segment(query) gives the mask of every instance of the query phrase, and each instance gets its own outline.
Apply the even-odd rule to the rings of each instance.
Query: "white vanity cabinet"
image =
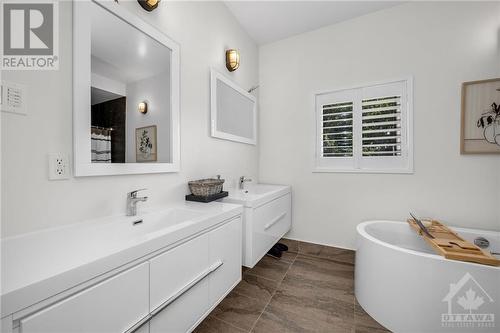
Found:
[[[85,287],[74,286],[71,293],[64,296],[55,295],[51,297],[51,301],[33,305],[2,319],[2,333],[69,333],[73,332],[88,333],[100,332],[105,333],[178,333],[192,331],[241,279],[242,223],[241,214],[228,219],[220,221],[172,244],[168,247],[143,256],[128,265],[127,269],[118,267],[114,270],[106,273],[107,278],[98,278],[85,282]],[[8,326],[4,320],[9,320]]]
[[[194,328],[200,321],[241,279],[241,219],[238,218],[172,250],[151,260],[151,287],[150,292],[152,317],[149,328],[149,333],[186,332]]]
[[[59,302],[20,320],[19,331],[23,333],[35,333],[48,332],[52,333],[91,332],[124,332],[149,314],[148,288],[149,284],[149,263],[143,263]]]
[[[243,265],[252,268],[272,247],[276,243],[291,229],[292,221],[292,200],[291,187],[284,185],[254,184],[245,189],[230,191],[229,196],[223,199],[224,202],[236,203],[244,206],[243,221]]]
[[[145,324],[133,331],[133,333],[149,333],[149,327],[150,323],[148,322],[145,323]]]
[[[257,261],[284,235],[291,229],[291,195],[287,194],[251,210],[246,213],[253,222],[253,231],[251,240],[252,242],[252,252],[249,258],[250,261]]]
[[[209,304],[217,303],[241,280],[242,252],[242,224],[241,220],[237,223],[228,223],[211,232],[209,240],[210,241],[209,254],[211,264],[216,265],[221,262],[223,264],[209,276]]]
[[[150,323],[150,332],[185,332],[209,309],[208,296],[208,281],[207,277],[211,272],[209,268],[209,234],[204,234],[175,248],[170,251],[151,260],[150,265],[151,278],[150,291],[151,312],[154,316]]]

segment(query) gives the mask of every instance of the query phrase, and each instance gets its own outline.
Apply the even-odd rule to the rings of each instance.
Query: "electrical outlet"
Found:
[[[68,179],[70,178],[69,171],[69,157],[65,154],[57,153],[49,154],[49,180],[55,180]]]

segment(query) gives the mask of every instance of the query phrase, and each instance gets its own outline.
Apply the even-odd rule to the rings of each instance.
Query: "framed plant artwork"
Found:
[[[462,83],[461,117],[461,154],[500,154],[500,78],[467,82]]]
[[[156,124],[151,126],[136,128],[135,132],[136,142],[136,162],[157,162],[157,128]]]

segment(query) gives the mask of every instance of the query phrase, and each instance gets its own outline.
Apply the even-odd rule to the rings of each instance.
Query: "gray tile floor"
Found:
[[[238,285],[198,327],[195,332],[199,333],[214,332],[220,333],[239,332],[330,332],[334,333],[389,332],[363,311],[354,296],[354,251],[284,239],[281,241],[289,246],[289,251],[279,260],[265,256],[253,269],[244,269],[242,281]]]

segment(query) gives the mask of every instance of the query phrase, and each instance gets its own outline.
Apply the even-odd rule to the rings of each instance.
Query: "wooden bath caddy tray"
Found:
[[[421,221],[434,238],[431,238],[424,233],[413,219],[408,219],[407,221],[412,228],[431,246],[439,254],[448,259],[471,262],[487,265],[496,266],[500,266],[500,261],[488,252],[469,242],[462,238],[448,227],[437,221]]]

